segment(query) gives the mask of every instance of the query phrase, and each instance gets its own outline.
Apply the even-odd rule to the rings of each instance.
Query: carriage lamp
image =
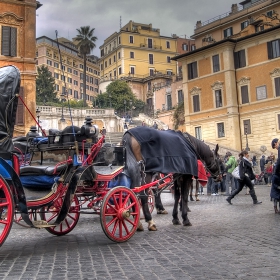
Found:
[[[37,121],[38,123],[38,131],[39,133],[40,125],[39,127],[40,119],[40,114],[41,112],[38,107],[36,110]]]

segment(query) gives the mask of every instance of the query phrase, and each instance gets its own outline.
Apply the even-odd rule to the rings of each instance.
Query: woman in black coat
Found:
[[[247,151],[242,151],[239,155],[240,159],[239,168],[239,173],[240,179],[238,179],[238,184],[239,182],[237,189],[232,192],[230,196],[226,199],[229,204],[232,204],[231,201],[243,188],[245,185],[250,189],[249,194],[251,195],[254,204],[259,204],[263,202],[257,200],[257,197],[255,193],[254,187],[251,181],[255,179],[255,175],[254,175],[251,162],[249,160],[249,155]]]

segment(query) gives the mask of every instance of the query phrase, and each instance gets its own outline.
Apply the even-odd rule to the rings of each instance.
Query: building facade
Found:
[[[0,67],[8,65],[14,65],[20,70],[21,76],[21,81],[20,94],[30,110],[35,116],[36,104],[36,75],[35,52],[36,40],[35,42],[36,22],[36,11],[41,5],[38,1],[32,0],[24,0],[18,1],[7,0],[0,2],[0,27],[1,31],[0,50]],[[14,135],[22,135],[29,131],[30,126],[35,123],[28,111],[24,107],[20,101],[19,101]]]
[[[83,59],[79,54],[77,47],[73,42],[65,38],[60,38],[56,41],[44,36],[43,36],[36,39],[36,50],[37,66],[44,65],[48,67],[54,78],[58,98],[60,99],[61,94],[67,90],[69,99],[79,100],[83,100]],[[87,56],[87,67],[86,82],[87,80],[86,91],[87,101],[88,105],[92,106],[95,97],[98,93],[99,81],[99,77],[100,73],[99,68],[98,58],[94,56]]]
[[[228,23],[220,24],[221,18],[215,22],[209,23],[209,32],[215,28],[221,30],[216,34],[224,34],[224,30],[228,29],[230,24],[240,27],[235,33],[225,38],[216,37],[212,34],[214,40],[210,43],[184,55],[177,56],[177,60],[182,62],[185,115],[185,124],[186,130],[198,138],[232,148],[236,150],[246,149],[260,153],[260,146],[265,145],[271,151],[270,147],[271,139],[275,138],[280,131],[280,24],[278,11],[280,6],[280,1],[242,1],[243,8],[235,13],[223,18],[223,23],[228,19]],[[241,29],[246,12],[250,20],[247,26]],[[202,43],[203,34],[196,32],[194,37]],[[202,25],[207,34],[206,25]],[[264,5],[267,5],[265,10]]]

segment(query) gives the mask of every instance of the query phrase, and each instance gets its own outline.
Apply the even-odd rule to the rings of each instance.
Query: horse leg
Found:
[[[178,208],[180,197],[180,193],[178,185],[177,178],[177,180],[174,181],[174,203],[173,214],[172,212],[173,219],[172,221],[173,225],[181,225],[181,223],[178,217]]]
[[[157,210],[157,214],[168,214],[168,213],[163,206],[161,199],[161,193],[157,193],[156,191],[152,191],[154,192],[155,201],[155,205]]]
[[[183,180],[181,183],[181,191],[182,209],[182,213],[183,225],[186,226],[190,226],[192,225],[189,220],[188,217],[187,213],[188,211],[188,195],[190,186],[192,183],[192,179],[187,177],[187,175],[183,175]]]
[[[140,197],[142,206],[142,210],[145,218],[145,221],[148,222],[148,229],[151,231],[156,231],[157,229],[155,223],[152,218],[151,214],[149,210],[148,201],[148,197],[145,193],[144,190],[142,193],[141,191]]]
[[[189,192],[190,194],[190,201],[194,201],[193,196],[192,198],[193,188],[193,184],[191,184]]]
[[[199,187],[199,183],[197,179],[195,183],[196,184],[195,195],[196,201],[200,201],[200,199],[198,197]]]

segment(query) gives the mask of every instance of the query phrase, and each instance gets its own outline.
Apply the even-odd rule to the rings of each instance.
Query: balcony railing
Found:
[[[163,46],[155,45],[141,44],[140,43],[140,47],[143,48],[156,49],[160,49],[161,51],[162,47]]]

